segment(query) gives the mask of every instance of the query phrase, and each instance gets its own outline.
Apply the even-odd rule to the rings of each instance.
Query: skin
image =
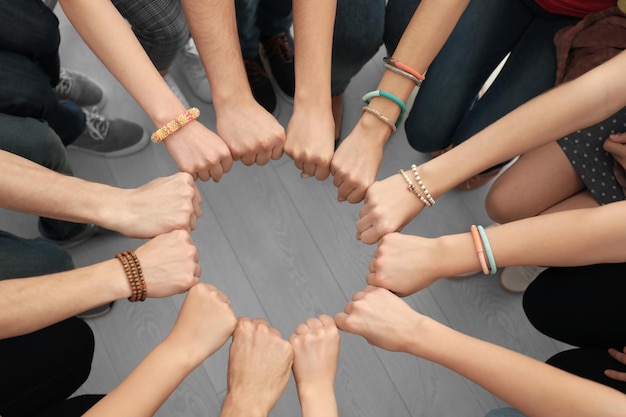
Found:
[[[386,350],[408,353],[438,363],[477,383],[530,417],[565,415],[579,417],[620,416],[626,408],[626,395],[602,385],[573,375],[513,351],[462,334],[414,311],[406,303],[386,289],[370,286],[354,294],[342,313],[336,315],[337,325],[341,330],[362,336],[371,344]]]

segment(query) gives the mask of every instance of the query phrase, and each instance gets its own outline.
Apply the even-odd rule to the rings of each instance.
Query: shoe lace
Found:
[[[250,83],[251,84],[255,83],[259,81],[263,78],[269,78],[269,76],[262,66],[253,58],[249,59],[244,59],[244,64],[247,76]]]
[[[70,74],[66,71],[62,69],[59,75],[59,81],[55,87],[55,91],[59,94],[64,96],[69,95],[70,91],[71,91],[72,85],[73,80]]]
[[[84,112],[86,117],[86,127],[89,135],[92,139],[97,140],[105,140],[110,126],[110,121],[106,120],[104,117],[93,110],[89,111],[85,110]]]
[[[294,52],[291,46],[288,42],[287,34],[284,32],[280,33],[271,37],[263,43],[263,45],[266,56],[278,56],[283,63],[289,63],[293,62],[294,56]]]

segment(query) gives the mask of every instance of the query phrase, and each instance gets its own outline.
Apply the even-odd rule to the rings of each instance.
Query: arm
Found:
[[[165,178],[159,178],[137,189],[122,189],[103,184],[91,182],[74,177],[60,174],[11,153],[0,151],[0,164],[3,180],[0,184],[0,206],[13,210],[64,220],[85,223],[93,223],[135,238],[148,238],[177,229],[195,230],[197,217],[201,214],[200,204],[201,197],[190,175],[181,173]],[[144,222],[145,218],[150,218],[151,222]]]
[[[240,160],[247,165],[264,165],[271,159],[279,159],[282,155],[285,138],[284,130],[277,120],[260,105],[253,98],[243,63],[237,32],[234,2],[227,0],[205,1],[183,0],[182,3],[188,23],[211,85],[217,120],[217,131],[228,145],[235,160]]]
[[[623,250],[626,245],[626,238],[623,233],[626,223],[623,214],[626,207],[626,200],[594,208],[573,210],[542,215],[488,228],[486,232],[497,266],[502,267],[519,265],[574,266],[608,263],[626,262],[626,255]],[[470,232],[431,239],[395,233],[390,233],[381,238],[378,248],[370,265],[370,272],[366,279],[368,284],[386,288],[401,296],[409,295],[427,287],[440,278],[481,269]]]
[[[625,105],[626,81],[620,75],[626,63],[626,51],[621,54],[577,79],[562,85],[533,99],[486,128],[450,151],[421,165],[418,169],[424,183],[435,198],[440,196],[464,180],[473,176],[488,168],[542,145],[554,141],[571,132],[597,123],[607,118]],[[357,228],[359,238],[366,243],[374,243],[385,233],[400,230],[423,209],[423,204],[407,190],[403,178],[398,174],[373,184],[369,189]]]
[[[287,140],[285,144],[285,151],[294,161],[297,168],[303,171],[303,176],[314,176],[320,180],[326,179],[330,172],[330,164],[334,150],[334,135],[335,129],[331,106],[331,65],[333,42],[333,35],[336,7],[336,0],[327,0],[319,2],[293,0],[293,16],[295,51],[296,56],[295,67],[296,90],[294,100],[294,110],[287,129]]]
[[[460,333],[414,311],[403,301],[385,289],[370,286],[354,295],[351,302],[347,304],[343,313],[339,313],[336,318],[338,327],[345,331],[363,336],[369,343],[387,350],[406,352],[442,365],[473,381],[521,411],[530,417],[565,415],[575,417],[615,416],[622,415],[626,405],[626,395],[597,383],[578,377],[523,355]]]
[[[278,330],[270,326],[262,319],[251,320],[247,318],[240,318],[233,334],[233,339],[230,349],[228,372],[228,389],[220,415],[222,417],[238,416],[267,417],[284,391],[289,379],[291,366],[293,361],[293,351],[291,345],[281,337]]]
[[[158,129],[186,110],[155,68],[127,23],[109,0],[60,0],[64,12],[82,38],[115,77],[123,85],[149,116]],[[232,167],[232,157],[228,148],[221,138],[207,129],[197,121],[193,121],[166,139],[165,144],[179,169],[205,181],[211,178],[218,182],[223,174]]]
[[[185,300],[173,329],[169,335],[112,391],[102,399],[84,415],[90,417],[118,415],[137,416],[153,416],[180,383],[199,365],[222,346],[231,335],[236,323],[236,319],[226,296],[214,287],[208,284],[201,283],[191,288]]]
[[[109,302],[131,296],[131,287],[120,262],[116,258],[89,266],[65,272],[37,277],[9,279],[0,281],[0,309],[3,313],[0,317],[0,339],[29,333]],[[174,231],[167,234],[157,236],[136,250],[143,272],[149,297],[164,297],[183,292],[198,283],[201,270],[197,260],[197,252],[189,233],[184,231]]]
[[[334,183],[338,188],[338,200],[356,203],[362,201],[368,188],[375,180],[381,163],[384,145],[392,134],[388,126],[369,113],[364,113],[355,127],[338,149],[331,163],[331,171],[334,176]],[[468,4],[470,0],[459,0],[443,2],[430,0],[421,2],[405,31],[394,54],[395,58],[423,74],[443,46]],[[385,71],[377,89],[392,93],[405,103],[416,86],[413,82],[390,71]],[[374,108],[394,122],[401,111],[396,104],[386,99],[378,97],[371,100],[370,107]]]
[[[293,348],[294,354],[293,371],[302,410],[302,417],[338,417],[338,412],[334,388],[334,382],[336,374],[340,342],[340,337],[335,322],[331,316],[323,315],[318,318],[311,318],[297,326],[295,333],[290,336],[289,341]]]

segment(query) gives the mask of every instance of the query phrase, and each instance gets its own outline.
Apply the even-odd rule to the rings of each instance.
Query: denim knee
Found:
[[[4,126],[0,134],[0,149],[23,157],[52,170],[65,174],[71,175],[71,171],[65,147],[57,134],[45,122],[28,117],[21,117],[0,113],[0,125]]]
[[[4,231],[0,231],[0,280],[5,279],[31,277],[67,271],[75,268],[70,254],[55,244],[43,238],[29,239],[25,239]]]

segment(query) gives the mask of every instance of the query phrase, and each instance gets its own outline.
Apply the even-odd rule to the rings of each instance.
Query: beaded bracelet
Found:
[[[130,302],[143,301],[147,298],[147,288],[139,261],[134,251],[129,250],[116,254],[115,256],[121,263],[129,282],[131,289],[131,296],[127,298]]]
[[[490,270],[485,258],[484,247],[483,243],[476,225],[471,225],[470,229],[476,251],[481,267],[483,274],[487,275],[490,274]]]
[[[435,204],[435,201],[429,191],[425,186],[422,181],[420,176],[419,175],[417,170],[417,166],[413,163],[411,167],[416,181],[422,190],[426,198],[430,203],[431,206]]]
[[[404,178],[404,179],[408,186],[407,189],[419,198],[425,206],[430,207],[432,206],[430,202],[425,198],[419,192],[415,187],[413,183],[406,173],[403,169],[400,169],[399,172]]]
[[[152,142],[156,143],[165,140],[168,136],[172,134],[190,122],[198,118],[200,114],[199,108],[193,107],[188,109],[184,112],[177,116],[172,120],[157,130],[151,135]]]
[[[400,69],[412,75],[422,81],[425,80],[425,76],[420,73],[414,69],[403,63],[391,57],[384,57],[383,60],[386,63],[390,65]]]
[[[417,87],[421,87],[422,80],[419,79],[413,75],[399,68],[393,66],[387,63],[384,64],[385,69],[389,70],[404,77],[405,78],[409,79],[415,83]]]
[[[477,228],[481,238],[485,251],[489,265],[490,274],[497,274],[497,267],[493,253],[490,246],[489,241],[483,226],[479,225],[478,224]]]
[[[395,123],[396,128],[400,124],[406,111],[406,105],[401,99],[394,95],[385,91],[379,90],[375,90],[363,95],[362,99],[365,103],[369,105],[372,98],[377,97],[383,97],[388,99],[392,101],[397,104],[400,108],[400,113]]]
[[[397,129],[393,122],[391,122],[389,118],[384,115],[379,111],[375,109],[368,106],[363,106],[361,111],[369,113],[375,116],[380,120],[387,124],[393,133],[395,133]]]

